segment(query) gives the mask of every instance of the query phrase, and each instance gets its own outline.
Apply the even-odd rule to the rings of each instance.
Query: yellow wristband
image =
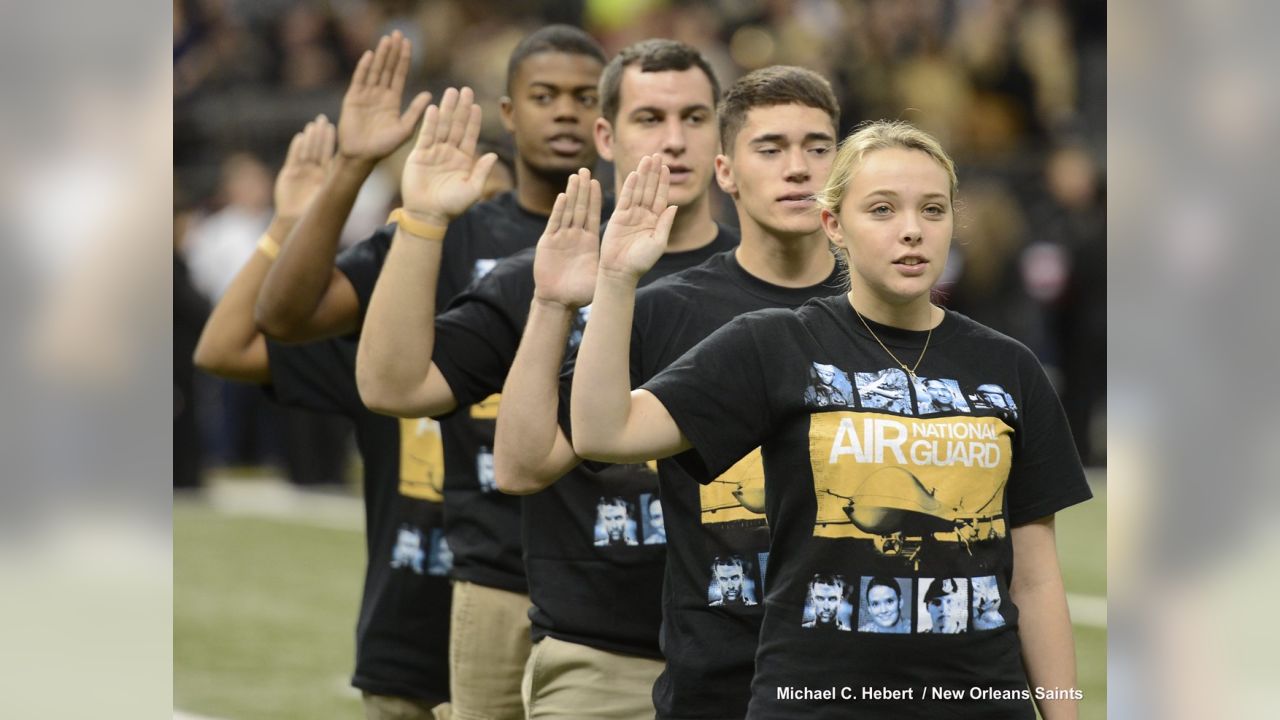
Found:
[[[264,233],[258,242],[257,249],[263,253],[269,260],[273,260],[277,258],[280,251],[280,245],[268,234]]]
[[[402,208],[398,208],[389,215],[388,222],[394,222],[404,231],[416,237],[433,241],[439,241],[443,239],[447,228],[426,223],[413,218]]]

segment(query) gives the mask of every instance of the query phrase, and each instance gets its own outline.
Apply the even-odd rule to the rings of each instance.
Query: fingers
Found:
[[[639,179],[640,168],[644,167],[647,161],[647,157],[641,160],[640,167],[628,174],[621,189],[618,194],[615,206],[615,213],[623,210],[630,209],[632,202],[632,197]]]
[[[367,84],[369,71],[372,65],[374,57],[373,51],[366,50],[361,56],[354,71],[349,91],[353,91]]]
[[[482,120],[482,112],[479,104],[472,104],[467,115],[459,148],[468,156],[474,156],[481,130]],[[462,114],[460,109],[458,114]]]
[[[655,237],[661,240],[665,246],[667,242],[677,213],[677,207],[673,205],[666,208],[659,217],[658,221],[655,228]]]
[[[373,60],[366,79],[365,85],[378,85],[382,76],[392,50],[392,41],[390,36],[383,36],[376,47]]]
[[[324,123],[322,135],[319,145],[319,163],[327,168],[334,155],[336,147],[337,133],[336,126],[331,122],[324,115],[319,116],[324,119]]]
[[[325,146],[332,135],[334,129],[332,124],[325,115],[321,114],[317,118],[311,154],[313,162],[322,164],[326,156],[325,150]]]
[[[397,30],[391,34],[388,46],[388,52],[386,60],[381,70],[378,80],[378,87],[391,88],[395,72],[400,63],[400,58],[403,53],[403,35]]]
[[[600,182],[593,178],[590,182],[590,195],[587,216],[587,231],[597,239],[599,238],[600,225],[602,208],[602,190]]]
[[[300,156],[304,142],[305,134],[305,130],[299,132],[294,135],[290,143],[286,156],[284,167],[289,167],[299,162]]]
[[[308,122],[300,134],[300,141],[297,155],[295,159],[299,166],[303,165],[311,161],[311,145],[314,138],[314,130],[317,121],[313,120]]]
[[[474,92],[468,87],[463,87],[459,93],[457,106],[454,111],[450,122],[448,135],[446,140],[449,144],[460,147],[474,106]]]
[[[659,179],[663,168],[660,156],[655,154],[647,158],[648,162],[645,170],[642,175],[643,187],[637,204],[643,208],[658,211],[654,206]]]
[[[563,215],[561,219],[560,228],[565,229],[574,227],[574,216],[576,209],[579,194],[580,180],[579,176],[575,174],[570,176],[566,184],[566,188],[563,194],[565,202],[565,206]]]
[[[564,211],[567,204],[567,193],[563,192],[558,194],[549,217],[546,230],[546,234],[552,234],[558,231],[562,227]]]
[[[577,180],[577,187],[572,224],[573,228],[586,228],[590,201],[590,187],[591,175],[589,170],[582,168],[570,181]]]
[[[411,64],[412,49],[411,42],[406,38],[400,39],[400,51],[397,62],[392,72],[389,85],[390,89],[398,96],[402,96],[404,89],[406,80],[408,76]]]
[[[497,161],[498,157],[496,153],[488,153],[477,160],[473,167],[469,177],[469,181],[478,193],[482,190],[485,183],[490,172]]]
[[[427,92],[421,92],[411,102],[409,106],[400,118],[401,131],[406,135],[412,131],[413,127],[422,116],[424,110],[428,105],[432,97],[431,93]]]
[[[435,137],[438,129],[440,110],[439,106],[433,104],[428,106],[425,112],[425,116],[418,137],[415,147],[423,150],[435,142]],[[447,96],[449,91],[445,91]]]
[[[667,207],[670,184],[670,170],[665,164],[661,164],[654,202],[651,207],[655,213],[662,212]]]
[[[438,107],[438,122],[433,132],[433,143],[443,143],[447,141],[454,113],[459,101],[459,91],[454,88],[447,88]],[[428,108],[429,115],[433,108]]]

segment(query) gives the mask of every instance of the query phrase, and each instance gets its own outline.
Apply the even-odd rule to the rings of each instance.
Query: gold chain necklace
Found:
[[[881,347],[909,376],[914,385],[917,380],[916,370],[921,363],[927,351],[933,328],[931,327],[927,333],[924,345],[913,367],[909,367],[894,354],[888,348],[875,333],[867,322],[855,308],[853,308],[856,315],[867,330]],[[929,314],[932,315],[932,307]]]

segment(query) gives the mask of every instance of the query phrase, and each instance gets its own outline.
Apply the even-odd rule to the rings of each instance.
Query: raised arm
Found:
[[[457,405],[452,391],[431,360],[434,347],[435,300],[446,225],[479,200],[486,176],[498,157],[492,152],[476,159],[475,152],[481,125],[481,111],[470,88],[446,90],[439,106],[429,106],[415,146],[406,163],[402,179],[403,212],[385,264],[371,298],[358,349],[356,373],[361,399],[374,412],[403,417],[436,416],[450,411]]]
[[[333,266],[340,234],[362,185],[378,163],[408,139],[430,98],[430,93],[419,93],[403,113],[399,112],[410,64],[411,44],[397,31],[381,39],[375,51],[366,51],[359,61],[342,105],[338,128],[338,157],[318,196],[297,223],[276,262],[271,267],[256,303],[256,322],[269,335],[292,343],[345,334],[358,328],[360,315],[359,298],[347,277]]]
[[[1025,669],[1031,688],[1066,689],[1078,687],[1073,632],[1057,555],[1054,516],[1035,521],[1011,530],[1015,564],[1009,595],[1019,610],[1019,633]],[[1070,699],[1037,699],[1036,703],[1044,720],[1075,720],[1078,716],[1078,701]]]
[[[636,289],[639,281],[664,252],[677,207],[666,205],[670,174],[658,155],[642,158],[637,170],[628,176],[618,196],[616,208],[601,243],[599,265],[591,317],[586,328],[576,364],[571,396],[571,411],[575,451],[583,458],[619,463],[631,463],[670,456],[690,447],[666,409],[652,394],[642,390],[630,391],[630,341]]]
[[[537,244],[533,270],[535,291],[524,333],[502,391],[503,403],[497,419],[495,446],[495,473],[499,490],[516,495],[536,492],[555,482],[580,461],[558,424],[559,376],[572,321],[579,308],[590,304],[595,283],[599,253],[599,233],[602,198],[599,182],[591,178],[589,170],[583,169],[569,179],[565,192],[558,196],[546,229]]]
[[[279,241],[287,237],[292,226],[318,192],[330,169],[334,151],[335,133],[333,125],[322,115],[293,137],[283,166],[276,180],[274,192],[275,216],[259,247],[241,269],[214,309],[202,332],[194,356],[196,366],[209,373],[233,380],[263,384],[271,381],[265,338],[254,322],[254,304],[274,257],[280,250]]]

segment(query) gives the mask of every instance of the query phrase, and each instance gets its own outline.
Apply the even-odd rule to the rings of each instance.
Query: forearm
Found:
[[[534,298],[522,340],[502,391],[502,406],[498,416],[495,445],[495,471],[499,490],[514,494],[526,494],[538,491],[552,484],[577,463],[578,459],[559,427],[559,375],[574,310],[560,303]]]
[[[286,340],[298,341],[308,339],[307,326],[319,307],[333,275],[334,263],[341,232],[361,187],[375,166],[369,161],[340,157],[335,159],[335,167],[319,193],[287,237],[278,238],[283,246],[267,277],[259,294],[256,306],[256,323],[269,335]],[[355,329],[353,317],[349,327],[333,328],[333,334]]]
[[[620,451],[631,410],[629,359],[636,286],[635,280],[616,278],[602,272],[598,277],[592,309],[592,317],[585,330],[576,365],[571,396],[571,417],[574,430],[574,447],[581,456],[592,459],[609,460]]]
[[[357,355],[356,375],[361,398],[370,409],[383,414],[406,416],[422,413],[427,400],[424,396],[429,376],[433,373],[432,356],[434,347],[436,296],[443,242],[412,235],[401,227],[396,232],[386,262],[374,288],[362,330]]]
[[[254,320],[254,306],[262,284],[272,265],[271,259],[261,250],[255,250],[238,273],[213,310],[200,336],[194,358],[196,366],[209,373],[231,380],[260,383],[269,381],[263,337]],[[280,239],[287,236],[295,221],[278,217],[273,220],[266,234],[278,244]]]
[[[1010,588],[1011,599],[1019,609],[1019,632],[1024,663],[1030,687],[1048,690],[1066,690],[1076,688],[1077,678],[1073,632],[1063,583],[1052,538],[1052,523],[1050,519],[1048,541],[1038,540],[1034,552],[1027,552],[1028,544],[1022,542],[1020,551],[1019,535],[1029,528],[1015,528],[1015,572]],[[1078,716],[1078,701],[1067,699],[1037,699],[1036,703],[1044,720],[1075,720]],[[1029,530],[1043,536],[1043,529],[1032,526]]]

